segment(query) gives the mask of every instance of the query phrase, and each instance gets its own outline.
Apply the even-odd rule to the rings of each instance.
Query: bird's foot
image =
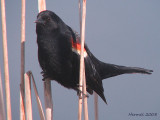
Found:
[[[77,97],[78,95],[81,100],[82,98],[82,94],[83,96],[88,98],[90,96],[88,94],[84,94],[83,91],[82,91],[78,89],[77,92]]]
[[[49,77],[43,77],[42,81],[44,81]]]
[[[43,70],[41,73],[43,77],[42,81],[46,81],[44,80],[49,78]]]

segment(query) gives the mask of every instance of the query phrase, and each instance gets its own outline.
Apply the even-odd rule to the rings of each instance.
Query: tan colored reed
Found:
[[[79,7],[80,13],[79,11],[80,17],[80,27],[81,31],[80,29],[81,37],[81,47],[80,62],[80,69],[79,84],[79,90],[82,91],[83,91],[83,93],[81,92],[79,96],[79,107],[78,116],[78,120],[81,120],[82,119],[81,115],[82,117],[82,99],[83,97],[84,111],[84,119],[87,120],[88,120],[88,109],[87,100],[86,93],[87,95],[86,88],[86,84],[85,73],[84,54],[84,49],[85,33],[85,28],[86,12],[86,0],[83,0],[82,17],[81,14],[81,5],[80,0],[79,1]],[[82,22],[81,20],[82,18]]]
[[[3,44],[3,51],[4,65],[5,81],[5,86],[6,100],[7,116],[7,120],[11,120],[12,119],[11,110],[11,105],[10,90],[10,86],[9,77],[9,73],[8,58],[8,53],[7,42],[7,38],[6,25],[6,21],[5,6],[5,0],[1,0],[1,7],[2,23],[2,28]]]
[[[24,92],[24,79],[25,63],[25,0],[22,0],[21,13],[21,74],[20,89],[20,120],[25,120],[25,106],[24,101],[25,97]]]

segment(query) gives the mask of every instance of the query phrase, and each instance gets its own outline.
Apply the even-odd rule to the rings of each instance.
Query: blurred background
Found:
[[[160,79],[159,81],[160,73],[160,63],[159,65],[160,57],[160,13],[159,15],[160,7],[160,0],[134,0],[130,1],[126,0],[87,0],[86,34],[86,42],[92,53],[100,60],[109,63],[128,66],[141,67],[154,70],[153,75],[143,75],[139,74],[123,75],[108,79],[103,81],[104,93],[108,103],[107,106],[99,97],[99,120],[153,120],[157,120],[160,116],[160,93],[159,95],[160,87]],[[20,73],[20,51],[21,7],[21,2],[18,0],[6,0],[7,37],[8,43],[9,65],[12,112],[12,119],[15,120],[19,119],[19,95]],[[35,33],[36,26],[34,22],[38,13],[38,5],[37,1],[28,0],[26,3],[26,32],[25,55],[25,71],[31,70],[33,72],[36,82],[37,87],[43,107],[44,109],[44,98],[42,77],[40,73],[41,69],[38,62],[37,54],[36,31]],[[76,91],[66,89],[53,80],[52,82],[52,94],[54,106],[54,120],[76,120],[78,116],[78,99]],[[75,30],[79,32],[79,21],[78,0],[47,0],[46,3],[47,9],[55,12],[67,24]],[[3,52],[2,47],[2,31],[0,30],[0,64],[2,73],[3,87],[4,90]],[[37,107],[34,91],[32,90],[33,119],[36,120],[40,119]],[[89,116],[90,120],[94,120],[94,105],[93,96],[90,95],[88,100],[89,112]],[[157,116],[149,117],[145,116],[141,117],[129,116],[129,113],[133,113],[137,114],[144,113],[157,113]],[[0,28],[3,26],[0,23]]]

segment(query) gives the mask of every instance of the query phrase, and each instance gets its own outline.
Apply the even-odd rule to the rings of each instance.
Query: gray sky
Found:
[[[159,105],[160,97],[159,90],[160,92],[160,79],[159,81],[160,73],[160,65],[159,67],[160,55],[159,53],[160,49],[160,23],[159,25],[160,17],[159,10],[160,12],[160,1],[158,0],[104,0],[87,0],[86,38],[86,42],[94,55],[99,59],[105,62],[110,63],[129,66],[142,67],[155,70],[152,75],[143,75],[139,74],[123,75],[108,79],[103,81],[104,88],[105,92],[104,93],[109,105],[106,105],[99,97],[99,120],[105,120],[109,119],[112,120],[156,120],[160,117],[160,109]],[[20,72],[20,34],[21,12],[21,2],[18,0],[6,0],[7,30],[9,61],[10,82],[11,92],[12,114],[13,120],[17,120],[19,116],[19,94]],[[35,27],[35,22],[38,11],[37,1],[28,0],[30,1],[26,1],[26,32],[25,55],[25,71],[31,70],[33,72],[36,82],[37,88],[44,108],[43,87],[42,77],[37,57],[37,49]],[[73,120],[77,119],[78,111],[78,98],[76,92],[62,87],[54,81],[52,83],[52,92],[54,107],[54,116],[55,120]],[[62,18],[64,22],[70,26],[75,30],[79,32],[78,0],[47,0],[47,9],[53,11]],[[93,120],[94,116],[93,96],[90,96],[88,100],[89,110],[89,116],[90,120]],[[36,102],[34,95],[33,88],[32,91],[33,117],[35,120],[39,118]],[[130,113],[156,113],[159,115],[152,117],[145,116],[141,117],[127,116]],[[0,37],[0,64],[2,71],[2,77],[4,81],[4,78],[2,52],[2,37]],[[0,36],[2,32],[0,29]]]

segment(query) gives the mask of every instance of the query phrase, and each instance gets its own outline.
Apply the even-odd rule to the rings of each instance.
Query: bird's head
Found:
[[[37,20],[35,21],[36,25],[36,28],[39,30],[45,30],[46,32],[55,30],[59,28],[59,25],[62,20],[53,12],[48,10],[47,10],[40,12],[37,16]]]

